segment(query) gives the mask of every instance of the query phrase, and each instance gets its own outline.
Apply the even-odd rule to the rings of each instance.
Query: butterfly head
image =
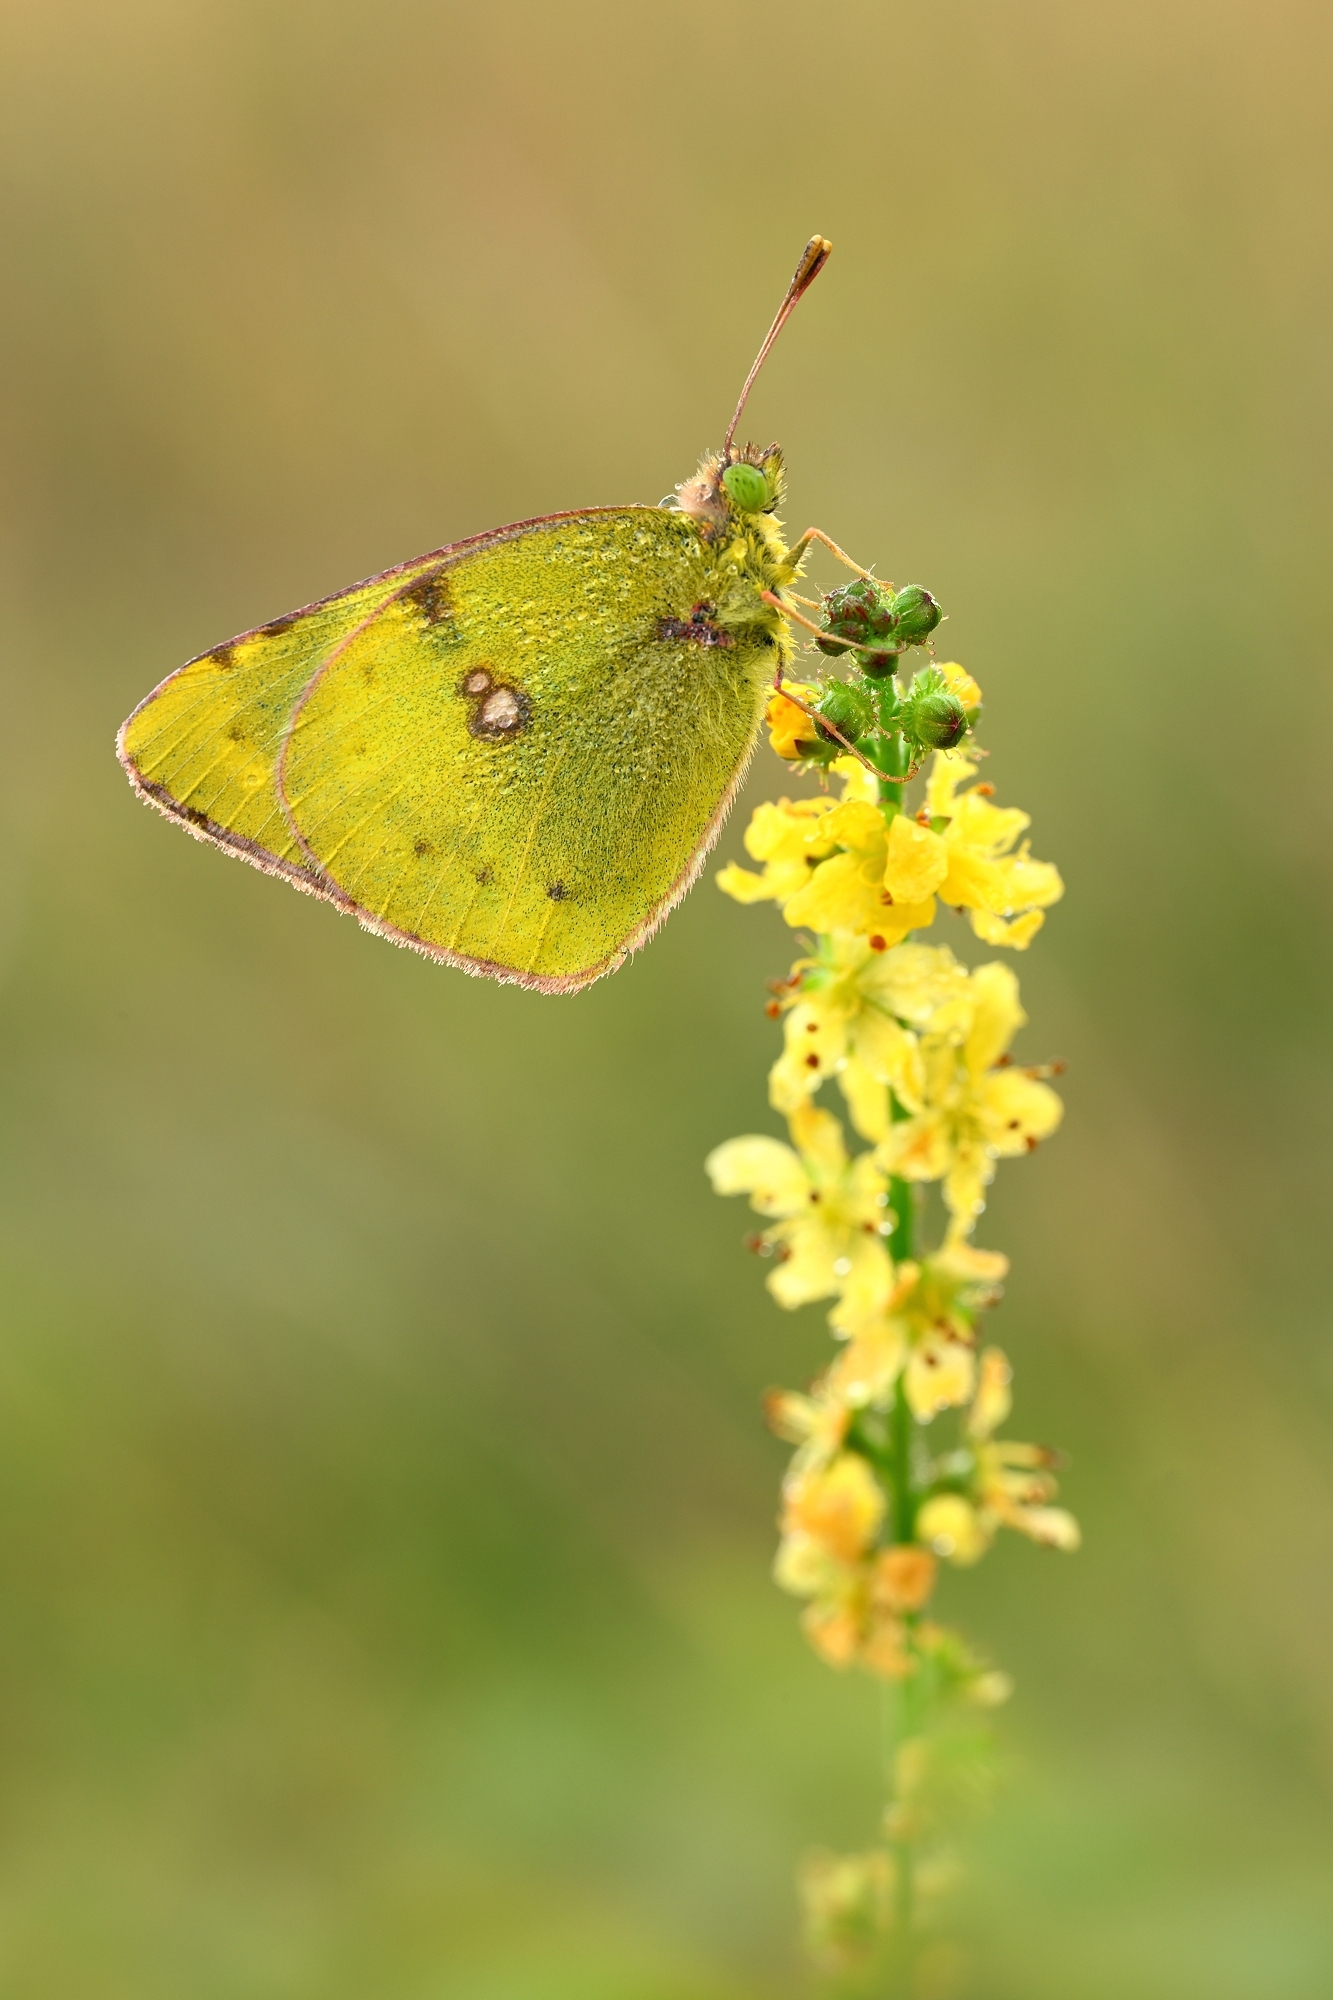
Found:
[[[706,453],[695,475],[678,486],[673,499],[674,507],[694,518],[710,541],[728,526],[740,526],[747,516],[773,516],[784,497],[783,453],[776,443],[765,448],[747,444],[722,454]]]

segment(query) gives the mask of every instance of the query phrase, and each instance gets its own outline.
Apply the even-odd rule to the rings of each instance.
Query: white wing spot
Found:
[[[485,728],[499,732],[512,730],[519,727],[523,718],[519,703],[514,691],[506,687],[499,687],[489,694],[481,706],[478,719]]]

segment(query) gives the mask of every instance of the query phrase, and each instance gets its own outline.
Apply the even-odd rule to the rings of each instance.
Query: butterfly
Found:
[[[832,245],[817,235],[808,245],[743,389],[723,445],[662,504],[586,509],[515,523],[442,548],[217,646],[168,676],[131,714],[116,739],[119,758],[139,795],[192,833],[357,917],[366,929],[471,973],[548,992],[574,992],[613,970],[654,933],[697,878],[743,779],[770,696],[793,652],[791,587],[812,540],[843,554],[817,529],[788,548],[775,514],[783,493],[782,451],[732,442],[749,391],[786,318],[827,260]]]

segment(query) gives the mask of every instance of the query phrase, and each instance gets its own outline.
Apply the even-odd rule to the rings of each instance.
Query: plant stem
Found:
[[[889,1420],[888,1462],[890,1471],[893,1540],[901,1545],[914,1539],[918,1496],[913,1481],[912,1450],[914,1417],[906,1394],[905,1373],[899,1373]],[[894,1943],[890,1993],[896,2000],[910,1991],[915,1911],[915,1859],[912,1839],[901,1834],[891,1842],[895,1863]],[[891,1804],[896,1790],[896,1751],[917,1727],[915,1675],[909,1675],[885,1687],[889,1707],[888,1784]],[[916,1189],[912,1182],[894,1176],[889,1183],[890,1204],[896,1219],[888,1247],[896,1265],[915,1255],[916,1223]],[[890,1114],[896,1124],[910,1115],[893,1095]],[[908,1616],[909,1633],[915,1617]]]
[[[878,785],[880,805],[893,811],[900,810],[902,806],[903,781],[910,767],[909,753],[901,730],[875,738],[872,760],[883,774]]]

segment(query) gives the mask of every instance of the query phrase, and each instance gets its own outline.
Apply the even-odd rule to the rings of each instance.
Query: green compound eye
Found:
[[[722,483],[736,507],[743,512],[757,512],[768,506],[771,495],[768,482],[763,472],[754,466],[742,463],[728,465],[722,476]]]

